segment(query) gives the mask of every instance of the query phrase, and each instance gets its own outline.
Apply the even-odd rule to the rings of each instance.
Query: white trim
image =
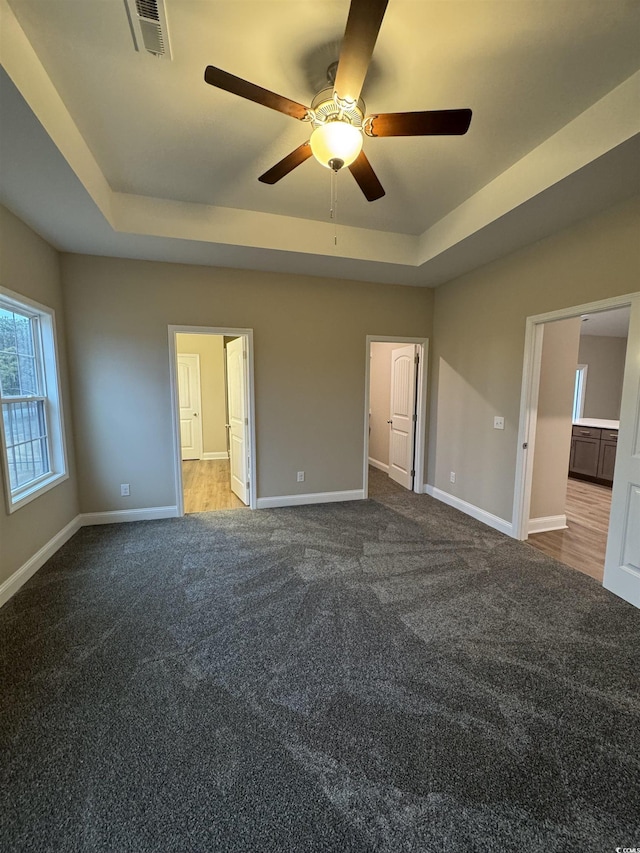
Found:
[[[47,562],[79,529],[82,525],[81,517],[77,516],[56,534],[6,580],[0,586],[0,608]]]
[[[370,417],[370,395],[371,343],[386,342],[419,346],[419,359],[417,385],[415,447],[414,469],[415,471],[413,492],[423,494],[425,458],[426,410],[427,398],[427,371],[429,338],[403,336],[366,335],[365,369],[364,433],[363,480],[363,494],[366,499],[368,495],[369,435]]]
[[[511,523],[482,509],[433,486],[427,484],[425,487],[425,492],[432,497],[466,514],[506,535],[511,536],[513,528]]]
[[[216,451],[214,452],[210,451],[208,452],[203,452],[201,456],[201,460],[228,460],[229,457],[227,451]]]
[[[125,510],[111,511],[88,513],[84,513],[79,516],[82,526],[88,526],[117,523],[142,521],[172,518],[178,517],[178,506],[165,506],[163,507],[154,507]]]
[[[529,518],[528,531],[529,534],[546,532],[556,530],[567,529],[567,519],[565,514],[560,515],[545,517]]]
[[[597,313],[614,308],[630,305],[632,300],[637,295],[632,293],[532,316],[526,317],[526,324],[522,384],[514,491],[512,522],[513,537],[522,541],[527,538],[529,520],[535,441],[542,347],[543,325],[549,322],[577,317],[587,313]]]
[[[389,469],[389,465],[381,462],[371,457],[368,457],[368,464],[373,467],[374,467],[388,474]]]
[[[211,327],[168,325],[170,376],[170,384],[174,454],[174,477],[175,483],[177,516],[181,518],[184,514],[184,498],[182,478],[182,464],[180,442],[179,406],[177,390],[176,334],[187,334],[219,335],[233,337],[244,337],[247,355],[247,408],[246,412],[248,421],[250,457],[248,466],[250,487],[249,496],[249,507],[254,510],[257,506],[257,475],[256,452],[254,362],[253,328]]]
[[[348,490],[344,491],[301,494],[260,498],[257,501],[257,508],[262,509],[283,507],[346,501],[361,500],[365,497],[363,490]]]

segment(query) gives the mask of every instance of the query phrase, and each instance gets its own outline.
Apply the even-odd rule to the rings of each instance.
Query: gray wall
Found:
[[[511,520],[513,501],[526,317],[637,291],[640,271],[640,200],[636,198],[437,288],[435,295],[433,341],[429,462],[428,483],[503,519]],[[493,415],[505,416],[505,431],[493,430]],[[448,483],[451,469],[458,474],[456,485]]]
[[[526,316],[637,291],[640,254],[638,246],[639,200],[635,199],[442,286],[431,290],[316,278],[72,255],[61,256],[65,317],[56,252],[10,214],[1,210],[2,284],[56,309],[71,479],[10,516],[0,509],[0,581],[16,570],[78,513],[175,504],[167,325],[174,324],[254,328],[255,336],[259,496],[361,489],[366,334],[431,338],[431,415],[429,427],[429,483],[500,517],[511,519]],[[70,414],[70,392],[74,403],[75,452],[78,465],[78,503]],[[496,413],[507,419],[504,432],[492,429]],[[119,483],[131,483],[130,498],[119,496]],[[65,354],[65,322],[68,330],[69,382]],[[295,483],[296,470],[307,471],[306,483]],[[449,470],[457,471],[457,484],[449,484]]]
[[[78,506],[66,353],[65,328],[58,253],[6,209],[0,205],[0,282],[5,287],[55,310],[63,409],[65,417],[65,428],[70,478],[12,513],[7,512],[3,492],[0,510],[0,583],[7,579],[78,514]]]
[[[581,335],[578,359],[579,363],[588,365],[583,417],[615,420],[619,419],[627,342],[627,338],[589,335]]]
[[[244,271],[63,254],[62,261],[69,332],[69,345],[82,511],[89,512],[176,504],[175,493],[167,328],[169,324],[254,328],[255,362],[258,497],[359,489],[362,485],[366,334],[431,337],[433,291],[426,289]],[[131,483],[131,497],[120,498],[119,483]],[[296,483],[296,471],[306,471],[305,483]]]
[[[543,331],[543,342],[535,442],[530,513],[530,518],[541,518],[564,515],[565,511],[569,460],[571,443],[573,399],[581,323],[580,317],[545,324]]]

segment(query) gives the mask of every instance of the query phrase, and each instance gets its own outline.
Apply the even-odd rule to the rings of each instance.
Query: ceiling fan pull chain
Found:
[[[337,193],[337,171],[332,169],[330,176],[331,199],[330,212],[330,218],[332,219],[334,226],[334,245],[337,246],[337,206],[338,202]]]
[[[338,173],[337,171],[333,173],[334,187],[334,246],[338,247],[337,246],[338,242],[337,232],[338,212]]]

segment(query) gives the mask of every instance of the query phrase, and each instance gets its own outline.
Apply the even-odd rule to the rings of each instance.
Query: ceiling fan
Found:
[[[327,73],[329,86],[317,93],[309,108],[213,66],[206,67],[204,78],[208,84],[303,121],[311,123],[313,130],[309,139],[258,178],[262,183],[275,184],[313,155],[323,165],[335,172],[347,166],[369,202],[384,197],[385,192],[362,148],[364,135],[372,137],[450,135],[464,135],[469,128],[472,113],[470,109],[439,110],[365,115],[365,106],[360,95],[387,5],[389,0],[351,0],[347,23],[338,61],[330,66]]]

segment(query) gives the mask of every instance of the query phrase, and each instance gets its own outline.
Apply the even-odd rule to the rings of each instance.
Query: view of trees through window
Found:
[[[38,479],[49,472],[49,459],[45,408],[37,343],[38,319],[0,306],[0,392],[10,485],[12,492]]]

